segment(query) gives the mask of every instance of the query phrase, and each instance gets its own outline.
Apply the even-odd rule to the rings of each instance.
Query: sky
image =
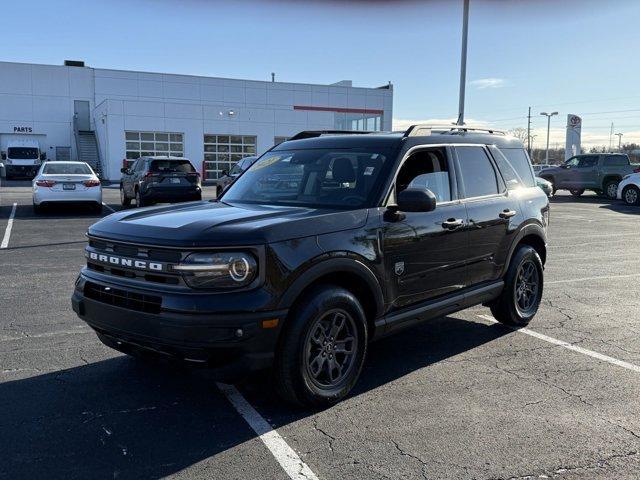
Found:
[[[421,1],[345,0],[246,0],[224,1],[186,0],[65,0],[31,0],[27,2],[5,2],[3,10],[3,40],[0,49],[0,60],[30,63],[62,64],[65,59],[79,59],[94,67],[263,80],[270,80],[271,71],[276,73],[276,80],[309,83],[331,83],[349,78],[355,86],[374,87],[392,82],[394,89],[394,130],[419,121],[450,121],[457,118],[461,40],[462,0]],[[546,120],[538,113],[556,111],[560,114],[552,119],[551,146],[563,145],[567,113],[583,117],[583,146],[608,145],[611,121],[625,142],[640,142],[640,62],[636,61],[640,44],[640,0],[470,0],[466,111],[467,122],[507,130],[527,125],[527,109],[531,105],[534,146],[543,147],[546,137]]]

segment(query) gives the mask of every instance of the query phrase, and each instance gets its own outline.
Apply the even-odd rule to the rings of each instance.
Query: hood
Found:
[[[185,247],[196,247],[263,244],[317,235],[361,227],[366,223],[368,213],[366,209],[348,211],[282,206],[235,204],[231,205],[220,202],[192,202],[182,204],[121,211],[108,216],[91,226],[87,232],[91,235],[117,240],[146,244]]]

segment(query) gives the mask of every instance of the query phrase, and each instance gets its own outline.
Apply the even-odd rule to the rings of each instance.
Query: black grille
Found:
[[[144,259],[179,263],[182,257],[182,252],[174,250],[150,247],[151,248],[128,244],[92,238],[89,238],[89,245],[97,250],[107,253],[112,253],[124,256]]]
[[[111,287],[106,287],[87,281],[84,288],[84,294],[87,298],[107,304],[127,309],[156,314],[161,312],[161,297],[135,293],[124,290]]]

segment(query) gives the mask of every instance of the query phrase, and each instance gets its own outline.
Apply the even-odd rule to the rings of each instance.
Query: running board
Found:
[[[441,298],[424,302],[389,314],[376,321],[376,339],[386,336],[428,320],[446,315],[480,304],[496,299],[500,294],[504,286],[504,282],[501,280],[473,288],[465,291]]]

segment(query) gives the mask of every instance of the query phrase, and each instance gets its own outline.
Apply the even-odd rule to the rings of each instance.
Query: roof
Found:
[[[144,156],[139,158],[142,158],[140,159],[159,160],[183,160],[190,161],[189,159],[185,157],[167,156]]]
[[[316,136],[297,140],[289,140],[278,145],[273,150],[278,151],[298,149],[331,148],[371,148],[388,149],[405,144],[409,146],[422,145],[455,144],[453,143],[494,145],[504,148],[523,148],[521,141],[514,137],[500,133],[493,133],[477,131],[466,131],[452,130],[450,131],[434,131],[428,135],[413,135],[407,136],[405,132],[377,132],[361,134],[332,134]]]

